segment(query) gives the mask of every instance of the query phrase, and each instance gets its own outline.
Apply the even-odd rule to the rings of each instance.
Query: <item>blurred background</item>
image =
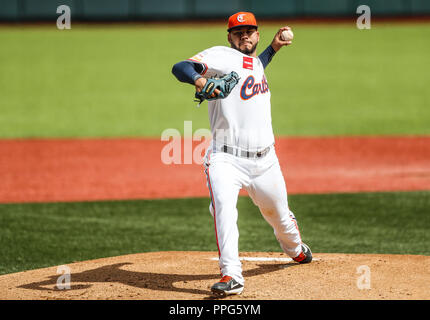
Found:
[[[216,19],[224,19],[233,13],[240,11],[252,11],[260,18],[287,18],[322,17],[350,17],[355,16],[356,8],[360,5],[367,5],[371,7],[373,16],[419,16],[430,14],[430,2],[425,0],[278,0],[219,0],[214,2],[193,0],[1,0],[0,20],[5,21],[30,21],[51,20],[57,17],[55,8],[60,5],[67,5],[72,9],[74,21],[138,21],[171,20],[205,19],[209,18]]]
[[[253,10],[259,22],[261,39],[258,49],[260,53],[271,41],[275,33],[281,26],[290,25],[296,34],[293,45],[279,52],[266,71],[272,95],[273,122],[276,135],[322,135],[429,134],[430,100],[426,85],[428,81],[429,29],[430,2],[425,0],[291,0],[287,1],[223,0],[214,2],[186,0],[0,0],[0,92],[2,111],[0,118],[0,137],[107,137],[132,136],[159,137],[167,127],[183,131],[183,120],[193,121],[193,128],[208,128],[207,111],[194,108],[193,87],[177,82],[171,73],[172,64],[186,59],[209,47],[228,44],[226,28],[228,16],[238,11]],[[371,29],[357,29],[357,8],[366,4],[371,10]],[[57,29],[57,20],[61,14],[56,12],[59,5],[69,5],[71,17],[71,29]]]

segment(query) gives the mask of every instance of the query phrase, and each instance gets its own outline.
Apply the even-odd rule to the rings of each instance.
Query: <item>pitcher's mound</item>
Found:
[[[135,299],[152,300],[211,299],[210,286],[220,279],[216,252],[152,252],[73,263],[63,266],[40,269],[0,276],[0,299]],[[290,299],[429,299],[428,282],[429,284],[430,257],[417,255],[347,254],[314,254],[315,259],[311,264],[300,265],[292,261],[283,253],[254,252],[241,254],[243,267],[243,274],[246,280],[244,292],[239,296],[230,296],[225,299],[255,299],[262,300],[275,299],[279,300]]]

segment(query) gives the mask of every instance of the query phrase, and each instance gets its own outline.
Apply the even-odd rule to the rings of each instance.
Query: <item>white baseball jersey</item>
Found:
[[[227,98],[208,101],[209,117],[214,145],[221,147],[225,145],[251,151],[258,151],[274,144],[274,138],[271,117],[270,90],[264,72],[264,68],[259,58],[246,55],[235,49],[223,46],[216,46],[203,51],[188,60],[204,64],[205,70],[201,73],[205,78],[220,77],[233,71],[239,75],[240,79],[238,83]]]

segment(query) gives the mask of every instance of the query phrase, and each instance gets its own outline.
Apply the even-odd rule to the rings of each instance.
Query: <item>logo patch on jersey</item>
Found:
[[[253,58],[251,57],[243,57],[243,68],[246,69],[253,70]]]
[[[189,59],[188,60],[199,62],[201,62],[207,53],[204,51],[195,55]]]
[[[269,87],[266,79],[264,75],[260,83],[255,83],[255,80],[253,76],[249,76],[244,82],[241,88],[241,94],[240,92],[241,97],[243,100],[247,100],[261,93],[262,94],[266,93],[269,91]]]

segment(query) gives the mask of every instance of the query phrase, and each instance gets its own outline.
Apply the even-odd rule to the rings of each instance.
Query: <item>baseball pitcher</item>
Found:
[[[275,143],[271,120],[270,90],[264,71],[277,51],[293,42],[283,36],[283,32],[291,32],[290,27],[283,27],[276,33],[271,44],[257,57],[256,50],[260,37],[255,16],[249,12],[238,12],[228,19],[228,41],[231,47],[217,46],[205,50],[184,61],[179,62],[173,66],[172,72],[179,81],[194,85],[196,90],[195,97],[200,104],[207,99],[212,136],[212,142],[206,153],[204,166],[211,200],[209,209],[214,219],[215,232],[219,256],[219,262],[222,278],[210,288],[214,294],[223,296],[242,293],[245,281],[243,277],[238,247],[239,232],[237,224],[238,214],[236,206],[240,189],[244,188],[258,207],[265,220],[271,225],[283,251],[298,263],[308,263],[312,261],[312,254],[310,248],[302,242],[295,215],[289,209],[285,182],[275,150]]]

